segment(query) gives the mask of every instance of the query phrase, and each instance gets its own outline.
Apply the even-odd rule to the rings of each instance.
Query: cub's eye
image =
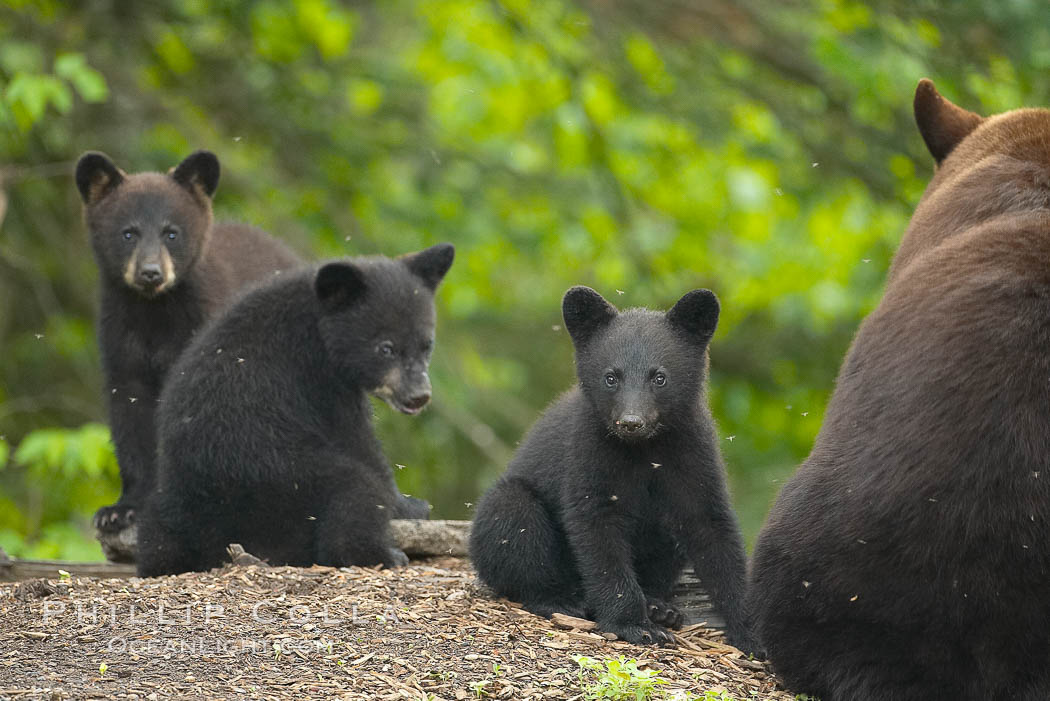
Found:
[[[176,239],[178,234],[178,230],[172,227],[166,227],[163,232],[167,239],[172,240]]]
[[[618,381],[617,377],[612,372],[606,374],[604,378],[605,384],[609,387],[613,387],[617,385]]]
[[[377,350],[381,355],[386,356],[392,356],[394,353],[394,346],[392,342],[388,341],[383,341],[385,342],[380,343]]]
[[[133,239],[136,232],[132,229],[125,229],[122,233],[123,238],[129,241]]]
[[[665,386],[666,382],[666,377],[664,373],[657,373],[653,378],[652,382],[656,387],[661,387]]]

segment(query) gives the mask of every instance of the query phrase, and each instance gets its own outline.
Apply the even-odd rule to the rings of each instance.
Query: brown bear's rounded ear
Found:
[[[362,296],[366,288],[363,272],[356,266],[349,262],[334,262],[323,265],[317,272],[314,285],[317,297],[328,311],[336,311],[346,307]]]
[[[75,170],[75,181],[84,204],[92,204],[99,201],[108,194],[125,179],[125,175],[104,153],[93,151],[84,153],[78,160]]]
[[[919,81],[914,98],[914,113],[919,130],[931,154],[938,165],[948,156],[951,151],[983,121],[981,116],[957,106],[939,94],[931,80],[924,78]]]
[[[577,349],[586,344],[602,329],[617,317],[618,310],[593,289],[585,286],[576,286],[569,289],[564,296],[562,306],[564,323]]]
[[[718,300],[714,293],[706,289],[698,289],[687,293],[667,312],[666,319],[674,327],[684,332],[697,343],[706,346],[714,334],[719,319],[720,307]]]
[[[212,152],[199,149],[186,158],[171,171],[171,176],[176,182],[190,190],[197,190],[210,199],[217,188],[220,174],[220,167],[218,159]]]
[[[456,248],[450,243],[440,243],[415,253],[409,253],[399,257],[398,260],[405,264],[412,273],[422,278],[428,287],[435,291],[452,265],[452,260],[456,255]]]

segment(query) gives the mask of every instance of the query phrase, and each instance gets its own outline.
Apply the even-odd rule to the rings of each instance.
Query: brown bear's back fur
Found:
[[[940,165],[920,203],[895,258],[884,299],[862,325],[844,361],[824,424],[811,454],[782,492],[757,542],[750,595],[758,633],[778,671],[792,689],[834,699],[1050,698],[1050,420],[1050,110],[1019,110],[983,120],[946,102],[924,81],[917,92],[916,113],[923,135]]]

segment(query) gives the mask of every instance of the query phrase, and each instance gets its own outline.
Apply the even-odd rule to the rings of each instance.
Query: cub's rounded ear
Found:
[[[576,286],[569,289],[564,296],[562,306],[564,323],[576,347],[580,347],[588,342],[602,329],[618,316],[618,310],[593,289],[585,286]]]
[[[314,285],[317,296],[326,310],[334,311],[347,307],[357,300],[364,294],[366,287],[363,273],[357,266],[348,262],[333,262],[323,265],[317,272]]]
[[[197,190],[210,199],[218,186],[220,174],[220,167],[218,159],[212,152],[205,150],[198,150],[190,155],[170,171],[171,176],[176,182],[192,191]]]
[[[720,311],[720,306],[717,298],[714,293],[706,289],[699,289],[688,292],[667,312],[666,319],[674,327],[684,332],[697,343],[707,346],[716,329]]]
[[[949,155],[951,151],[983,121],[981,116],[957,106],[941,96],[931,80],[924,78],[919,81],[914,98],[914,114],[920,132],[931,154],[938,165]]]
[[[429,289],[435,290],[452,265],[454,257],[454,245],[447,243],[441,243],[418,252],[402,256],[398,259],[414,274],[423,279]]]
[[[92,204],[100,200],[108,194],[125,179],[125,174],[103,153],[95,151],[84,152],[78,161],[75,170],[75,179],[77,187],[84,203]]]

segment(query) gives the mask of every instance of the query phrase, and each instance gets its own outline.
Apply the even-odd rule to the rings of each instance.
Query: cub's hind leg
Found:
[[[503,479],[487,493],[477,510],[471,536],[471,556],[480,578],[500,595],[521,603],[530,611],[547,617],[556,612],[583,618],[587,614],[582,600],[580,579],[562,528],[532,488],[522,480],[513,477]]]

